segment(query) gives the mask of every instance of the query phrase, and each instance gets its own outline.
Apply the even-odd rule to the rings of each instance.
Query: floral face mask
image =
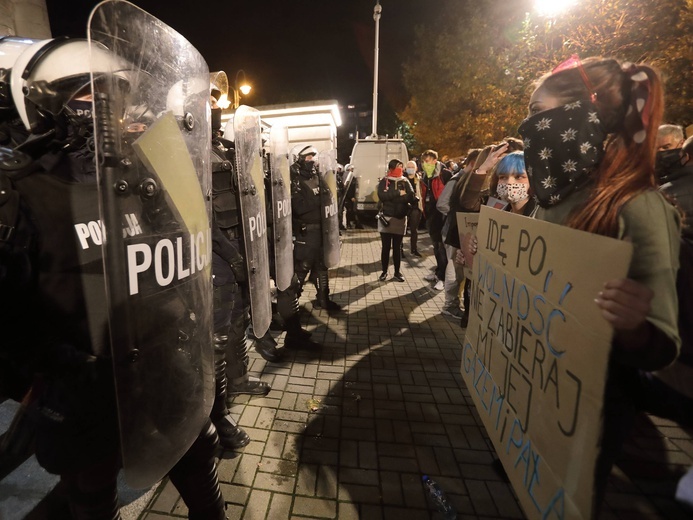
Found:
[[[497,187],[497,194],[499,198],[513,204],[523,201],[529,197],[528,189],[528,185],[524,183],[499,183]]]

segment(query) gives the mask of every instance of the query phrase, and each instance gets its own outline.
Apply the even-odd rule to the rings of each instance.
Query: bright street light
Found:
[[[233,108],[235,109],[240,106],[240,94],[247,95],[249,94],[252,88],[247,82],[244,71],[241,68],[236,74],[234,83],[234,87],[230,88],[233,90],[234,98]]]
[[[555,17],[566,11],[577,4],[577,0],[535,0],[535,8],[540,15],[551,18]]]

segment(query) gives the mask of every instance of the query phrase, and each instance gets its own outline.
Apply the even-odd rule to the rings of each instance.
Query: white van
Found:
[[[377,212],[378,198],[377,189],[379,180],[386,175],[388,162],[393,159],[397,159],[405,165],[409,159],[408,153],[405,143],[400,139],[371,139],[367,138],[356,142],[352,151],[350,162],[354,167],[354,175],[358,182],[358,187],[356,195],[356,210],[361,213],[368,212]]]

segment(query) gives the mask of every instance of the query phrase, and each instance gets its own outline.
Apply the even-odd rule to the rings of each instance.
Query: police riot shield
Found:
[[[269,261],[266,214],[266,206],[260,122],[260,116],[258,110],[242,105],[235,112],[233,121],[238,179],[238,187],[243,225],[243,240],[245,248],[251,308],[251,317],[254,334],[261,338],[268,330],[271,319],[271,303],[269,273]]]
[[[227,74],[223,71],[217,71],[213,72],[210,72],[210,87],[212,95],[216,98],[218,107],[224,109],[230,105],[228,98],[229,87]]]
[[[288,151],[288,131],[286,127],[280,126],[273,126],[270,131],[271,191],[273,227],[273,238],[276,285],[280,291],[284,291],[290,286],[294,271],[292,239],[291,190],[290,177],[290,168]]]
[[[340,257],[339,222],[336,171],[336,150],[333,149],[320,152],[318,157],[319,171],[321,187],[321,198],[322,206],[321,210],[323,238],[323,253],[325,266],[329,269],[337,267],[339,263]]]
[[[211,127],[209,112],[209,72],[205,60],[185,38],[156,18],[124,0],[110,0],[97,5],[90,17],[88,26],[94,99],[95,136],[108,316],[125,479],[132,488],[147,488],[162,478],[182,457],[198,436],[211,411],[214,393],[212,329],[210,166]],[[104,49],[114,57],[111,70],[94,61],[94,48]]]
[[[339,213],[341,214],[342,209],[344,205],[346,199],[346,195],[350,187],[352,181],[354,177],[353,170],[347,170],[344,177],[343,182],[343,188],[342,193],[339,198]]]

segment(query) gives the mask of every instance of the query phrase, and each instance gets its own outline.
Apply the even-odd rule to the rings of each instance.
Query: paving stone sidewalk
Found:
[[[253,440],[240,454],[226,453],[218,468],[229,519],[421,519],[442,518],[426,500],[420,476],[428,473],[446,491],[462,519],[524,519],[513,491],[494,467],[494,452],[460,374],[462,330],[456,320],[440,315],[444,296],[423,279],[435,262],[426,236],[420,237],[423,259],[407,255],[403,262],[404,283],[377,280],[380,270],[380,239],[375,229],[346,231],[340,267],[330,273],[332,299],[344,306],[344,311],[334,316],[312,308],[315,289],[308,287],[302,298],[304,323],[324,348],[315,354],[288,352],[284,363],[268,363],[251,350],[251,371],[272,384],[273,389],[265,398],[236,397],[231,411]],[[693,462],[693,444],[690,434],[669,421],[643,416],[619,466],[614,469],[601,519],[693,519],[693,511],[684,509],[672,499],[678,478]],[[187,517],[187,510],[170,482],[164,480],[139,518],[149,520]]]

